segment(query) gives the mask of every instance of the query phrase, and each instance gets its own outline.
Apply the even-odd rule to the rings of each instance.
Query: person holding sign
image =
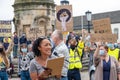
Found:
[[[120,66],[117,60],[113,57],[108,55],[108,47],[105,45],[101,44],[101,42],[98,42],[97,47],[94,54],[94,63],[96,68],[95,73],[95,80],[120,80]]]
[[[34,80],[56,80],[55,76],[50,76],[50,75],[52,71],[51,69],[47,68],[46,69],[47,61],[48,59],[51,54],[51,46],[50,42],[47,38],[41,37],[37,39],[34,41],[33,47],[33,51],[35,55],[35,58],[31,61],[29,70],[31,79]]]

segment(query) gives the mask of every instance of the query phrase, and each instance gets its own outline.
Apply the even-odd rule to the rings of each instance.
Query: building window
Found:
[[[119,30],[118,28],[114,28],[114,34],[117,34],[117,38],[118,38]]]

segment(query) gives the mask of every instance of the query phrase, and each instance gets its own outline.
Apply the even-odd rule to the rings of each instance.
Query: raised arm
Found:
[[[82,37],[81,41],[84,41],[85,43],[85,30],[83,28],[82,33]]]
[[[94,60],[94,65],[97,66],[99,64],[100,60],[99,52],[101,44],[101,42],[98,42],[97,45],[97,47],[95,51],[93,56]]]
[[[7,56],[6,53],[3,52],[2,55],[2,57],[6,66],[6,68],[9,68],[10,64]]]

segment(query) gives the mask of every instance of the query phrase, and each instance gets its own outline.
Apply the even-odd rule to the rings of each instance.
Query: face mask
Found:
[[[106,45],[111,49],[114,49],[114,45],[110,43],[111,44]]]
[[[22,35],[25,36],[25,34]]]
[[[101,55],[105,55],[105,51],[103,50],[99,50],[99,54]]]
[[[27,48],[23,48],[20,50],[24,53],[27,53]]]
[[[70,47],[73,51],[74,50],[76,46],[75,45],[71,45]]]
[[[3,48],[0,48],[0,52],[3,52]]]

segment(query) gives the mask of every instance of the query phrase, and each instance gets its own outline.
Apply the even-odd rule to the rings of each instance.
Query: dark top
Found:
[[[19,41],[20,41],[20,44],[26,43],[27,45],[27,38],[24,36],[22,36]]]
[[[110,57],[108,62],[107,63],[104,59],[103,62],[103,80],[110,80],[110,69],[111,65],[110,67],[111,64]]]
[[[16,36],[14,36],[14,44],[18,44],[18,37]]]
[[[7,50],[9,45],[9,43],[5,43],[3,44],[5,49],[6,50]]]

